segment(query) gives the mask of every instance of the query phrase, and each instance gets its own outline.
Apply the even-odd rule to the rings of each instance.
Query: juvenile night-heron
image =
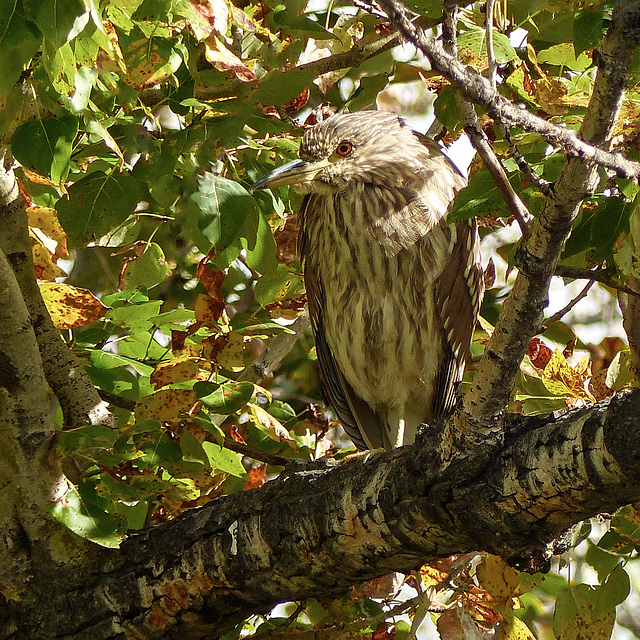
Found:
[[[394,114],[373,111],[332,116],[307,131],[302,139],[299,159],[278,168],[260,179],[252,188],[259,189],[289,185],[306,194],[301,208],[299,248],[321,375],[332,407],[357,448],[391,448],[413,442],[419,425],[433,421],[454,407],[456,386],[461,379],[483,291],[476,225],[473,221],[446,222],[447,213],[458,190],[465,185],[465,180],[434,142],[416,133]]]

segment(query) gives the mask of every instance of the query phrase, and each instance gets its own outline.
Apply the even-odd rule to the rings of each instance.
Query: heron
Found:
[[[299,158],[273,170],[252,185],[254,190],[289,185],[305,195],[299,213],[298,251],[304,270],[304,278],[320,373],[329,402],[357,449],[391,449],[413,442],[420,425],[431,423],[455,407],[457,386],[461,380],[483,294],[483,284],[477,228],[474,219],[449,222],[446,218],[457,193],[467,181],[434,141],[416,132],[397,115],[374,110],[334,115],[307,130],[301,141]]]

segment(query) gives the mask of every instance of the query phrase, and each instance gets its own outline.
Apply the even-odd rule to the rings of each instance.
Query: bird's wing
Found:
[[[376,449],[385,446],[383,425],[379,417],[355,392],[342,373],[334,357],[327,340],[324,326],[323,311],[325,307],[323,287],[312,266],[312,261],[307,260],[307,239],[303,231],[299,237],[299,251],[301,259],[305,262],[304,277],[309,313],[316,344],[317,359],[323,384],[330,403],[347,434],[359,450]],[[303,220],[308,206],[313,206],[312,196],[306,195],[300,211]]]
[[[456,222],[448,227],[453,235],[453,247],[447,264],[436,282],[435,291],[435,302],[444,330],[446,344],[445,349],[445,361],[438,375],[433,414],[434,419],[452,409],[455,404],[456,387],[462,377],[466,355],[470,345],[476,319],[482,300],[483,290],[482,271],[479,252],[479,243],[475,220]]]

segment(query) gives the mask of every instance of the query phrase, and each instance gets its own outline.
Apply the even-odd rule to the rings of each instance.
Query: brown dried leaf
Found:
[[[530,342],[529,347],[527,351],[527,355],[535,368],[544,369],[550,360],[553,352],[540,338],[534,337]]]
[[[235,54],[228,50],[218,37],[211,35],[205,41],[205,58],[218,70],[224,72],[229,71],[242,82],[250,82],[257,81],[257,77]]]
[[[284,113],[289,113],[297,111],[303,108],[307,103],[309,99],[310,95],[310,88],[305,88],[300,94],[290,101],[284,104],[281,108]]]
[[[484,282],[484,286],[485,290],[489,290],[494,286],[496,277],[496,273],[494,261],[490,258],[486,267],[483,274]]]
[[[267,469],[268,464],[264,463],[258,467],[255,467],[249,470],[246,481],[245,480],[244,490],[259,488],[263,485],[266,479]]]
[[[205,294],[198,294],[194,308],[196,322],[201,323],[217,323],[224,310],[224,302]]]
[[[274,232],[274,238],[276,242],[277,250],[277,260],[282,263],[290,264],[298,260],[297,242],[298,238],[298,224],[296,215],[289,215],[286,220],[283,227]]]

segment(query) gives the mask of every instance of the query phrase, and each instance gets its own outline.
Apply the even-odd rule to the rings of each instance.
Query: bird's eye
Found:
[[[335,152],[338,156],[343,157],[349,156],[353,149],[353,145],[347,141],[342,141],[337,147]]]

